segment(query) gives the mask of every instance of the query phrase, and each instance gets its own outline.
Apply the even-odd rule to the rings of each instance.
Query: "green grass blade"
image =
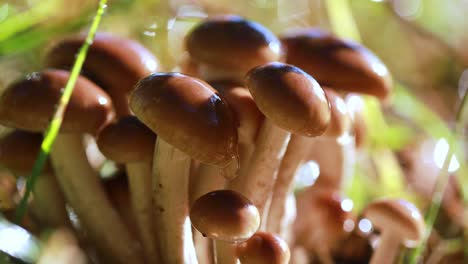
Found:
[[[68,81],[64,89],[64,91],[59,101],[51,122],[46,130],[39,155],[35,163],[31,174],[26,183],[26,191],[16,211],[16,223],[21,222],[26,212],[27,202],[36,180],[42,171],[53,144],[62,124],[63,116],[73,91],[73,89],[82,67],[89,47],[92,43],[99,25],[102,16],[106,7],[107,0],[100,0],[98,9],[91,25],[85,42],[80,49],[78,53]]]

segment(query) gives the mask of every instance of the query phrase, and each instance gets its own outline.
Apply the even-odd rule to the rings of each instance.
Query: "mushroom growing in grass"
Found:
[[[273,189],[276,178],[276,174],[287,147],[291,132],[308,137],[321,135],[325,130],[330,119],[330,108],[324,92],[317,82],[309,75],[295,66],[279,63],[272,63],[253,69],[246,77],[246,85],[250,91],[258,107],[266,117],[260,129],[252,159],[244,173],[228,183],[227,188],[240,192],[255,204],[263,216],[266,202]]]
[[[309,252],[315,254],[321,264],[333,264],[332,252],[338,250],[340,245],[349,235],[354,228],[354,218],[351,211],[353,206],[352,201],[342,196],[336,191],[332,189],[317,189],[314,187],[310,187],[297,195],[297,217],[294,226],[294,245],[303,247]]]
[[[229,107],[215,92],[213,88],[203,81],[179,73],[162,73],[151,75],[141,80],[130,97],[130,107],[137,117],[146,125],[158,135],[155,146],[155,152],[153,162],[153,196],[157,234],[162,262],[167,263],[197,263],[192,237],[190,222],[188,217],[189,209],[189,175],[191,158],[206,163],[222,167],[228,167],[232,162],[236,162],[237,135]]]
[[[129,115],[128,97],[138,80],[158,70],[160,66],[159,62],[149,50],[136,41],[115,36],[109,33],[100,32],[96,34],[92,44],[90,46],[83,67],[83,75],[87,77],[104,89],[110,95],[118,117]],[[47,67],[66,69],[70,69],[75,61],[76,55],[86,39],[86,35],[79,35],[63,39],[49,50],[45,59],[45,63]]]
[[[51,152],[51,160],[59,183],[69,204],[75,211],[83,227],[88,233],[88,237],[98,249],[100,254],[114,263],[138,263],[142,261],[139,243],[130,234],[109,201],[102,187],[98,173],[89,165],[83,144],[83,133],[94,134],[113,117],[111,100],[98,86],[83,77],[79,77],[64,116],[60,132],[57,136]],[[8,87],[0,98],[0,122],[5,125],[27,130],[40,132],[46,129],[61,94],[62,90],[69,78],[69,73],[61,70],[46,70],[31,75],[24,79],[14,83]]]
[[[263,26],[255,22],[247,20],[239,16],[233,15],[221,15],[207,18],[192,30],[188,35],[186,39],[186,47],[193,63],[198,64],[198,76],[203,79],[209,82],[223,80],[235,81],[241,83],[245,75],[249,70],[267,63],[281,60],[283,55],[280,41],[272,32]]]
[[[153,208],[151,180],[152,170],[152,159],[154,152],[154,146],[157,136],[134,116],[127,116],[121,118],[114,123],[109,124],[100,131],[97,139],[97,143],[102,153],[108,158],[116,162],[125,164],[128,177],[132,207],[137,223],[139,237],[148,263],[158,260],[157,243],[155,236]]]
[[[408,247],[416,247],[421,241],[424,235],[425,229],[425,225],[424,220],[419,211],[413,204],[405,200],[383,199],[371,203],[364,209],[363,216],[371,222],[374,228],[378,229],[381,235],[376,249],[375,249],[370,262],[372,264],[388,264],[395,263],[401,245]]]
[[[341,144],[337,142],[338,138],[347,136],[351,129],[351,120],[346,108],[345,102],[334,92],[328,88],[324,88],[325,93],[330,104],[331,117],[328,125],[325,131],[321,136],[312,138],[299,135],[292,135],[283,160],[279,169],[277,178],[272,195],[267,225],[267,231],[272,233],[279,234],[284,238],[288,231],[284,221],[286,208],[286,199],[288,194],[293,190],[294,178],[298,169],[305,161],[310,160],[310,152],[314,153],[317,157],[324,154],[325,158],[319,157],[315,160],[318,160],[329,163],[330,167],[335,170],[333,174],[327,175],[327,180],[331,177],[330,181],[338,182],[337,185],[346,177],[345,173],[351,171],[350,167],[353,163],[346,160],[352,157],[352,144]],[[351,152],[347,155],[344,154]],[[347,149],[351,147],[351,150]]]
[[[286,62],[301,68],[306,72],[312,75],[321,85],[344,91],[368,94],[375,96],[383,100],[389,96],[392,86],[392,82],[390,74],[386,67],[377,56],[360,44],[347,40],[341,39],[327,32],[314,28],[308,28],[291,32],[283,35],[281,38],[282,43],[287,51]]]
[[[240,244],[236,245],[236,249],[237,255],[239,259],[241,264],[288,264],[290,259],[290,250],[286,242],[285,242],[279,237],[273,234],[264,232],[257,232],[248,240]]]
[[[32,212],[42,225],[49,227],[64,227],[71,226],[66,209],[64,195],[58,184],[57,180],[51,167],[48,161],[45,169],[38,177],[32,190],[33,195]],[[29,176],[39,153],[43,137],[40,133],[36,133],[19,130],[14,130],[0,139],[0,165],[6,168],[15,175]]]

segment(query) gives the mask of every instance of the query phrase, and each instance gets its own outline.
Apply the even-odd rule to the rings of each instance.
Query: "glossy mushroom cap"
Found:
[[[382,99],[386,98],[390,94],[392,83],[390,73],[386,67],[375,54],[359,44],[349,41],[340,39],[330,33],[311,28],[302,30],[284,35],[281,39],[283,44],[287,50],[287,63],[295,65],[312,75],[321,84],[336,89],[368,94],[376,96]]]
[[[330,122],[327,128],[323,134],[323,136],[336,138],[341,136],[352,131],[352,121],[345,102],[337,93],[330,89],[323,87],[328,100],[330,102],[331,112],[331,117]]]
[[[247,88],[233,82],[221,81],[210,83],[227,102],[234,112],[234,116],[237,122],[239,136],[239,140],[248,138],[252,135],[254,135],[254,141],[264,119],[263,115],[258,108],[252,96]]]
[[[122,163],[135,162],[151,162],[153,157],[156,138],[156,136],[153,132],[134,116],[127,116],[119,119],[117,122],[109,124],[100,131],[97,139],[97,143],[100,150],[106,157],[116,162]]]
[[[127,92],[131,91],[138,80],[158,70],[160,66],[158,61],[150,51],[136,41],[119,37],[106,33],[96,33],[93,43],[90,46],[88,52],[83,68],[85,75],[107,90],[117,89],[123,92]],[[47,52],[46,65],[49,67],[67,69],[71,68],[75,60],[75,56],[85,41],[86,35],[80,35],[64,39]]]
[[[239,259],[242,264],[288,264],[290,257],[290,251],[288,246],[286,242],[279,237],[273,234],[264,232],[257,232],[248,240],[236,246],[237,255]]]
[[[395,233],[399,237],[401,237],[401,243],[407,247],[413,247],[417,245],[424,235],[425,225],[424,220],[419,211],[413,204],[405,200],[382,199],[371,203],[366,208],[363,213],[364,217],[371,221],[374,227],[382,231]]]
[[[60,70],[46,70],[39,73],[35,73],[30,75],[24,79],[14,83],[7,88],[0,98],[0,123],[6,126],[13,127],[30,131],[41,132],[46,129],[53,115],[57,103],[69,77],[69,72]],[[112,103],[108,95],[92,82],[83,77],[78,77],[76,84],[69,103],[65,112],[63,122],[61,128],[61,132],[70,132],[95,134],[101,127],[113,118]]]
[[[130,115],[128,104],[128,94],[134,87],[138,80],[154,72],[158,71],[160,67],[159,62],[149,50],[136,41],[111,35],[110,33],[97,33],[92,45],[90,45],[86,59],[83,66],[83,74],[101,87],[111,95],[118,116]],[[75,57],[85,40],[86,35],[77,35],[63,40],[48,51],[45,63],[48,67],[64,69],[70,69],[75,61]]]
[[[305,136],[319,136],[325,131],[329,123],[331,114],[329,103],[324,92],[318,83],[309,75],[300,69],[291,65],[280,63],[271,63],[266,65],[255,68],[248,73],[245,80],[246,85],[250,91],[258,107],[266,117],[273,121],[277,126],[293,133]]]
[[[191,31],[187,37],[186,42],[186,47],[192,58],[195,62],[207,64],[216,67],[231,71],[239,71],[245,73],[251,69],[269,62],[277,61],[281,60],[282,54],[281,44],[279,40],[271,31],[259,24],[234,15],[224,15],[211,17],[202,22]]]
[[[258,230],[260,223],[260,216],[256,207],[246,198],[237,192],[230,190],[214,191],[204,195],[195,201],[192,206],[190,212],[190,218],[194,227],[205,236],[214,239],[234,243],[241,242],[248,239]]]
[[[228,106],[217,94],[211,86],[201,80],[178,73],[159,73],[150,75],[140,81],[130,98],[130,106],[135,115],[161,138],[173,146],[184,152],[194,159],[207,163],[225,167],[237,157],[237,133],[231,110]]]
[[[302,246],[310,251],[326,250],[329,252],[337,249],[337,247],[342,241],[348,237],[354,226],[353,216],[351,211],[353,204],[351,200],[346,198],[339,194],[336,190],[328,188],[319,189],[311,187],[298,194],[297,199],[297,216],[294,225],[294,233],[297,244]]]
[[[15,130],[0,138],[0,165],[6,168],[15,174],[19,174],[25,176],[30,174],[39,153],[41,144],[43,139],[42,134],[19,130]],[[44,169],[50,172],[51,168],[49,163]]]

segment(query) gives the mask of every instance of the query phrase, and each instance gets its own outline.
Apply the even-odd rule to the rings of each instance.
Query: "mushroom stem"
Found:
[[[195,230],[193,230],[193,238],[197,256],[199,263],[203,263],[210,264],[214,263],[214,255],[212,243],[211,239],[209,239],[205,237],[199,232]]]
[[[153,195],[155,218],[158,242],[159,242],[161,259],[162,263],[181,264],[192,264],[197,263],[196,253],[194,247],[189,216],[189,190],[190,158],[185,154],[158,137],[155,146],[155,153],[153,163]]]
[[[320,176],[317,180],[316,185],[319,186],[324,185],[336,189],[342,189],[346,181],[352,177],[355,155],[354,138],[346,134],[337,139],[335,138],[320,137],[313,141],[309,148],[312,151],[309,151],[308,160],[314,160],[320,167]]]
[[[219,240],[213,240],[213,243],[215,255],[215,264],[238,264],[239,262],[238,258],[236,255],[236,249],[235,244],[230,243]]]
[[[326,247],[321,246],[323,247],[319,247],[316,251],[317,257],[320,263],[325,264],[334,264],[335,262],[332,257],[330,253],[326,248]]]
[[[33,190],[33,209],[34,215],[36,215],[41,223],[51,227],[70,227],[70,223],[66,209],[64,196],[54,175],[50,173],[42,173],[36,180]]]
[[[392,231],[388,232],[384,231],[380,236],[380,240],[377,246],[377,248],[374,252],[370,261],[370,264],[390,264],[394,263],[397,255],[400,244],[400,238],[397,233]]]
[[[315,139],[296,135],[292,135],[285,154],[278,172],[278,176],[274,188],[271,201],[267,223],[267,232],[278,234],[284,234],[284,228],[281,224],[284,222],[285,212],[285,204],[287,199],[288,193],[292,190],[294,181],[295,172],[304,160],[305,156],[310,150],[311,142]]]
[[[114,263],[143,263],[140,253],[139,244],[130,234],[114,209],[111,205],[100,183],[98,175],[89,164],[83,147],[82,134],[59,134],[56,139],[51,155],[52,163],[56,171],[58,181],[62,188],[67,200],[77,214],[83,227],[87,231],[90,238],[99,249],[100,254],[101,254]]]
[[[286,150],[288,142],[290,137],[290,133],[278,127],[266,118],[262,125],[251,161],[245,171],[236,178],[227,184],[227,188],[239,192],[248,198],[258,209],[262,217],[265,208],[265,204],[273,188],[276,178],[278,168]]]
[[[153,221],[154,218],[153,213],[153,204],[151,192],[152,192],[152,182],[151,178],[152,172],[152,166],[151,162],[131,162],[126,164],[126,168],[129,181],[129,185],[131,196],[131,201],[136,221],[140,240],[148,263],[157,262],[159,258],[159,255],[157,249],[157,241],[155,237],[156,234]]]

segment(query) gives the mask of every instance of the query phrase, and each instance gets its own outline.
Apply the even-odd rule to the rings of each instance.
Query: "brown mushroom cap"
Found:
[[[233,243],[241,242],[248,239],[258,230],[260,223],[260,216],[256,207],[246,198],[237,192],[230,190],[214,191],[204,195],[195,201],[192,206],[190,212],[190,218],[194,227],[205,236],[215,239]]]
[[[371,221],[374,227],[382,231],[396,233],[401,239],[402,244],[408,247],[415,246],[422,238],[424,234],[425,226],[423,218],[421,215],[419,210],[411,203],[405,200],[383,199],[381,200],[375,201],[368,205],[364,211],[363,216]]]
[[[339,243],[345,239],[349,234],[351,230],[347,224],[354,224],[352,212],[352,202],[341,195],[336,190],[328,188],[323,188],[319,189],[311,187],[298,194],[297,199],[297,217],[294,226],[294,233],[296,237],[296,243],[303,246],[308,250],[314,251],[324,249],[331,250],[335,250]]]
[[[286,242],[279,237],[273,234],[264,232],[258,232],[249,239],[241,244],[237,245],[236,249],[238,258],[242,264],[285,264],[289,263],[290,255],[290,251],[288,246]]]
[[[69,72],[60,70],[46,70],[39,73],[35,73],[30,75],[24,79],[14,83],[8,87],[0,98],[0,123],[7,126],[32,131],[41,132],[46,129],[51,119],[64,87],[69,78]],[[83,77],[78,77],[69,103],[65,112],[63,121],[60,132],[95,133],[106,123],[113,117],[112,107],[112,103],[108,95],[92,82]]]
[[[387,68],[376,55],[364,47],[356,43],[346,40],[342,40],[331,34],[317,29],[306,29],[284,35],[281,39],[283,44],[287,50],[287,63],[295,65],[312,75],[321,84],[336,89],[362,93],[373,95],[383,99],[389,95],[392,84],[391,77]]]
[[[260,110],[279,127],[296,134],[307,136],[317,136],[323,134],[330,120],[331,113],[329,103],[324,92],[318,83],[309,75],[300,69],[291,65],[280,63],[272,63],[258,67],[252,70],[247,74],[245,82]]]
[[[39,153],[43,137],[41,133],[36,133],[19,130],[14,130],[0,139],[0,165],[6,168],[16,174],[28,175],[31,171]],[[50,170],[51,168],[49,162],[44,170]]]
[[[106,33],[97,33],[92,43],[89,48],[86,59],[83,66],[83,71],[86,76],[101,86],[104,90],[116,90],[125,93],[131,91],[138,80],[158,70],[160,66],[158,61],[150,51],[136,41],[119,37]],[[77,53],[86,39],[86,35],[78,35],[63,40],[55,46],[48,52],[45,63],[48,67],[68,69],[73,65]]]
[[[226,69],[243,71],[246,72],[255,67],[269,62],[281,60],[282,55],[281,44],[278,38],[269,30],[258,23],[246,20],[242,17],[231,15],[225,15],[211,17],[202,22],[191,31],[187,37],[186,42],[187,49],[194,61],[220,67]]]
[[[227,166],[237,155],[237,134],[231,111],[225,102],[218,96],[210,85],[201,80],[178,73],[159,73],[150,75],[140,81],[130,98],[130,105],[135,115],[161,138],[196,160],[220,166]]]
[[[330,122],[327,128],[323,134],[323,136],[332,137],[337,137],[341,136],[346,133],[351,132],[352,128],[352,121],[345,102],[337,93],[330,89],[323,87],[328,100],[330,102],[331,112],[331,117]]]
[[[151,161],[153,157],[156,134],[154,133],[134,116],[127,116],[119,119],[117,122],[109,124],[100,131],[97,139],[97,143],[100,150],[107,158],[121,163]]]

